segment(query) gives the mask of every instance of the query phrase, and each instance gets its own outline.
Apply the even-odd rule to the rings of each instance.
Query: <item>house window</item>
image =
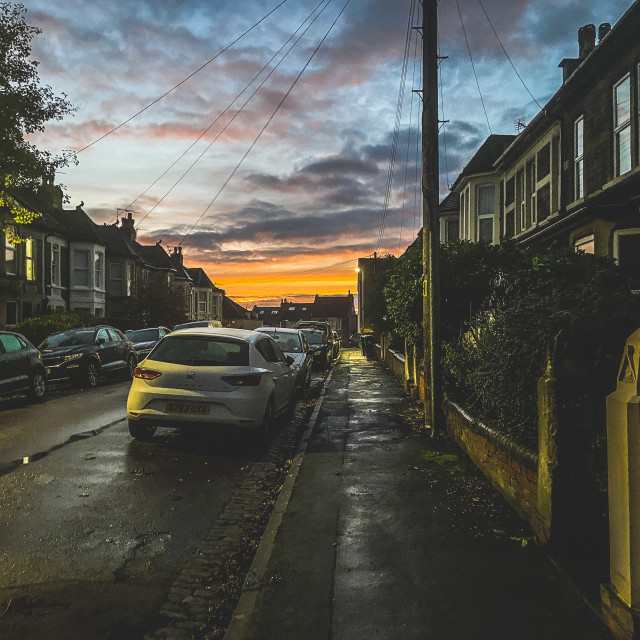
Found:
[[[614,257],[618,263],[622,271],[630,280],[633,289],[640,289],[640,228],[633,228],[616,231],[614,233]]]
[[[517,219],[519,220],[520,230],[526,229],[526,207],[525,184],[525,174],[524,169],[520,169],[516,175],[517,205]]]
[[[52,244],[51,251],[51,284],[55,286],[61,286],[61,265],[60,261],[61,257],[61,250],[59,244]]]
[[[487,185],[479,187],[477,192],[478,236],[479,240],[493,241],[493,219],[495,211],[495,185]]]
[[[536,220],[536,173],[535,160],[530,160],[526,166],[526,189],[529,200],[528,210],[530,223],[531,225],[535,224]],[[525,224],[526,228],[530,224]]]
[[[581,238],[575,241],[574,246],[576,252],[581,252],[587,254],[595,254],[595,249],[594,236],[590,235]]]
[[[613,113],[614,111],[614,146],[615,176],[619,176],[631,170],[631,119],[630,96],[630,77],[628,75],[615,86],[613,95],[614,103]]]
[[[33,239],[29,238],[25,240],[25,269],[26,279],[30,281],[35,281],[35,271],[33,251]]]
[[[580,117],[574,124],[574,199],[577,200],[584,197],[584,170],[583,159],[584,127],[584,118]]]
[[[15,234],[15,229],[12,227],[7,227],[5,234],[5,273],[8,275],[16,275],[16,268],[17,264],[16,255],[17,250],[15,245],[10,242],[10,240]]]
[[[207,292],[198,292],[198,314],[206,314],[207,310]]]
[[[460,228],[459,219],[454,218],[445,221],[445,242],[452,242],[459,239],[459,234]]]
[[[97,251],[94,255],[94,267],[95,275],[94,286],[99,289],[104,289],[104,254]]]
[[[18,320],[17,317],[18,306],[16,301],[6,301],[6,326],[12,326],[16,324]]]
[[[74,286],[85,287],[89,286],[89,250],[74,250],[73,255],[73,282]]]
[[[122,263],[110,263],[110,273],[109,277],[110,281],[110,288],[114,295],[122,295],[124,292],[124,267]]]
[[[514,237],[515,233],[515,214],[513,210],[505,213],[505,237],[508,239]]]
[[[506,181],[505,186],[505,207],[508,207],[514,203],[515,197],[515,177],[512,177]]]
[[[550,213],[551,198],[550,197],[550,183],[548,182],[537,191],[537,207],[536,212],[537,220],[541,222],[547,219]]]
[[[550,173],[550,156],[551,146],[548,142],[537,154],[536,160],[537,172],[537,180],[540,181]]]

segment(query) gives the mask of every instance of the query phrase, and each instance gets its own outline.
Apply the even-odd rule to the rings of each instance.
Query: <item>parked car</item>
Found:
[[[175,331],[187,328],[207,327],[214,328],[218,328],[222,327],[222,323],[217,320],[202,320],[198,321],[191,321],[183,323],[178,324],[173,327],[173,331]]]
[[[333,353],[333,358],[336,359],[339,354],[341,346],[341,336],[338,331],[332,330]]]
[[[132,343],[118,330],[110,326],[100,325],[101,326],[72,329],[50,335],[39,347],[48,377],[51,380],[71,378],[77,384],[92,387],[96,385],[101,374],[120,374],[126,379],[132,379],[137,362],[137,356]]]
[[[125,332],[125,336],[133,345],[137,355],[138,362],[142,361],[146,357],[161,338],[171,332],[170,328],[162,327],[147,328],[136,330],[130,330]]]
[[[27,393],[32,400],[41,400],[46,392],[46,371],[39,352],[22,334],[6,331],[0,331],[0,394],[4,395],[9,394]]]
[[[292,366],[293,360],[285,356],[279,346],[267,335],[255,331],[227,328],[205,328],[183,329],[165,336],[135,371],[135,377],[128,396],[127,413],[130,434],[138,440],[150,440],[158,427],[186,427],[197,425],[208,427],[227,425],[249,430],[262,442],[269,438],[275,416],[291,417],[295,408],[295,393],[296,371]]]
[[[304,396],[308,393],[311,383],[311,373],[313,361],[313,350],[309,347],[304,336],[300,330],[291,328],[260,327],[255,330],[267,334],[279,345],[285,356],[290,356],[293,360],[293,366],[296,370],[296,391],[300,396]]]
[[[310,348],[313,350],[313,362],[315,367],[321,369],[326,369],[330,367],[332,356],[332,347],[323,332],[316,329],[311,329],[303,328],[301,331]]]
[[[329,323],[324,321],[309,320],[307,321],[298,321],[296,324],[296,328],[301,329],[313,329],[321,331],[324,335],[326,340],[330,345],[331,359],[337,357],[337,349],[334,344],[333,329]]]

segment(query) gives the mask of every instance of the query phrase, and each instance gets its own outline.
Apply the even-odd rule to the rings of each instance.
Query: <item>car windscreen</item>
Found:
[[[275,341],[283,352],[288,353],[302,353],[302,347],[300,339],[298,335],[294,333],[276,332],[266,332]]]
[[[93,328],[88,330],[77,330],[64,332],[50,336],[40,345],[39,349],[49,349],[62,347],[83,346],[92,344],[94,333]]]
[[[323,343],[323,334],[320,332],[315,330],[311,331],[305,330],[301,330],[306,339],[309,344],[313,346],[321,346]]]
[[[249,366],[249,348],[246,342],[221,337],[197,336],[175,336],[166,336],[150,354],[148,359],[153,361],[192,366]]]
[[[158,340],[158,329],[154,329],[145,329],[130,331],[125,334],[126,339],[130,341],[135,343],[142,342],[149,342]]]

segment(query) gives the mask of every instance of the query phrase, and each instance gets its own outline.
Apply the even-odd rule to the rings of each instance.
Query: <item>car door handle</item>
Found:
[[[275,376],[272,378],[274,382],[277,382],[279,378],[276,376]]]

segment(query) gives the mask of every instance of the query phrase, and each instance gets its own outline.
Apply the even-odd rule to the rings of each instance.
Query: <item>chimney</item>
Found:
[[[595,47],[596,30],[594,24],[588,24],[581,27],[578,31],[579,59],[582,61]]]
[[[172,258],[175,263],[180,267],[184,266],[183,265],[183,261],[182,248],[181,246],[174,246],[173,251]]]
[[[44,174],[42,180],[42,184],[37,191],[37,196],[47,208],[60,210],[62,209],[63,195],[62,189],[58,186],[54,185],[54,178],[53,174]]]
[[[602,42],[603,38],[608,34],[611,29],[611,24],[609,23],[603,23],[599,25],[598,32],[598,43]]]
[[[127,210],[127,217],[121,219],[121,228],[125,236],[130,243],[132,243],[136,240],[137,234],[135,228],[135,222],[132,217],[132,212]]]

